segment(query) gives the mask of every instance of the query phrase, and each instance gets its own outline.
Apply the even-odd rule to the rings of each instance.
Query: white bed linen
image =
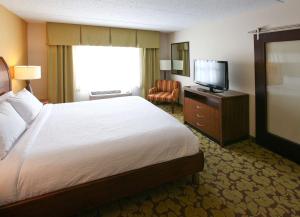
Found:
[[[38,117],[20,139],[10,153],[0,164],[0,205],[39,195],[63,188],[136,169],[185,156],[196,154],[199,150],[198,140],[189,129],[174,118],[140,97],[124,97],[104,100],[52,105],[52,104],[45,105]]]

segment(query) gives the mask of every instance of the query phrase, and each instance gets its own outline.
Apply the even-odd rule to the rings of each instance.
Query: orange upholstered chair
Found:
[[[174,113],[174,103],[178,101],[179,100],[180,86],[180,82],[171,80],[157,80],[155,84],[155,87],[153,87],[150,89],[147,97],[149,101],[154,102],[170,102],[172,107],[172,113]]]

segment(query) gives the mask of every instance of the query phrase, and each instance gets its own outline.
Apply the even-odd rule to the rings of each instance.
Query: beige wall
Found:
[[[26,22],[0,5],[0,55],[5,59],[7,63],[10,68],[11,73],[13,73],[13,67],[16,65],[27,65],[27,41]],[[23,88],[26,84],[22,81],[12,80],[12,86],[14,91],[17,91]]]
[[[170,42],[169,34],[167,33],[160,33],[160,59],[162,60],[166,60],[170,59],[170,49],[169,40]],[[169,72],[167,73],[166,71],[166,79],[171,79],[171,73]],[[161,78],[164,78],[164,72],[161,71],[161,75],[160,73]]]
[[[46,32],[46,24],[44,23],[28,23],[27,31],[28,33],[28,65],[37,65],[41,66],[42,74],[41,79],[31,81],[33,91],[36,97],[40,99],[47,99],[47,55]]]
[[[168,33],[160,33],[160,59],[170,59],[170,48],[171,50],[169,43],[170,40],[169,35]]]
[[[250,94],[250,133],[253,137],[255,134],[255,87],[254,54],[254,49],[253,36],[247,32],[258,27],[267,25],[276,26],[295,24],[300,23],[300,15],[299,11],[300,5],[300,0],[290,0],[283,4],[279,3],[270,7],[232,17],[213,23],[200,23],[192,28],[171,34],[169,44],[172,42],[190,41],[191,78],[179,76],[172,76],[173,79],[181,81],[183,86],[193,84],[192,78],[193,76],[193,60],[198,58],[202,59],[225,60],[229,60],[229,71],[230,89],[245,92]]]

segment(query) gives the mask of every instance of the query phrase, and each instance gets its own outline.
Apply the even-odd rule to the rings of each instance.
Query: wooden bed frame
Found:
[[[197,173],[203,170],[204,162],[204,158],[203,154],[200,150],[197,154],[153,165],[107,177],[97,180],[52,192],[24,200],[1,206],[0,207],[0,217],[47,217],[53,216],[57,217],[70,216],[77,214],[86,209],[98,207],[103,204],[119,199],[123,197],[130,196],[135,194],[160,185],[183,177],[192,175],[195,182],[200,176]],[[7,65],[2,57],[0,57],[0,95],[1,95],[11,90],[11,81]]]

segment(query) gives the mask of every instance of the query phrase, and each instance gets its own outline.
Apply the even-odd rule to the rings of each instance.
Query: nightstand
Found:
[[[40,100],[44,105],[49,103],[48,99],[40,99]]]

